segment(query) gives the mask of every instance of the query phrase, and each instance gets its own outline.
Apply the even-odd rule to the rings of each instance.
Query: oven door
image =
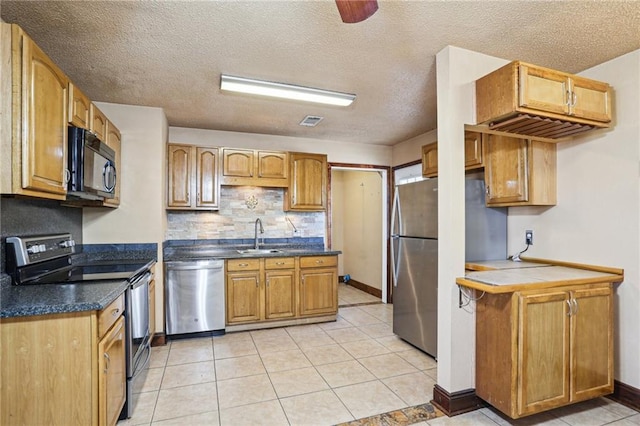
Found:
[[[147,272],[130,283],[130,304],[129,308],[130,328],[130,356],[129,356],[131,371],[128,371],[128,376],[132,377],[138,368],[138,365],[143,357],[145,350],[149,345],[150,332],[149,331],[149,306],[148,302],[149,286],[152,276],[151,272]]]

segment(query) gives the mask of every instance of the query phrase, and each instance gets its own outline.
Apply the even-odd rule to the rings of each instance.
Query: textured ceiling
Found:
[[[18,23],[92,100],[164,108],[171,126],[272,134],[385,145],[393,145],[437,127],[435,55],[447,44],[511,60],[515,59],[574,73],[640,48],[640,1],[379,1],[379,10],[368,20],[355,24],[342,24],[334,0],[304,1],[0,1],[0,15],[5,22]],[[332,107],[222,93],[219,88],[220,73],[316,87],[357,94],[357,99],[349,108]],[[307,114],[325,117],[315,129],[297,125]]]

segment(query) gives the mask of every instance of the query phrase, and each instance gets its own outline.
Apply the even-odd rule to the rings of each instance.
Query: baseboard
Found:
[[[484,407],[485,403],[475,394],[475,389],[471,389],[450,393],[438,385],[436,384],[434,387],[432,404],[438,408],[448,416],[450,417],[472,411]]]
[[[360,282],[353,279],[349,279],[349,280],[346,284],[379,298],[382,298],[382,290],[370,286],[366,284]],[[340,282],[344,282],[344,277],[340,275],[339,280]]]
[[[607,396],[607,398],[633,409],[640,411],[640,389],[634,387],[621,382],[614,380],[614,393]]]
[[[163,346],[167,343],[165,334],[161,332],[156,332],[151,342],[151,347],[158,346]]]

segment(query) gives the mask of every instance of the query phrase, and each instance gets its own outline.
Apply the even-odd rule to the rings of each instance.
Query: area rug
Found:
[[[352,421],[339,424],[338,426],[403,426],[421,422],[439,417],[445,414],[429,403],[418,405],[373,416]]]

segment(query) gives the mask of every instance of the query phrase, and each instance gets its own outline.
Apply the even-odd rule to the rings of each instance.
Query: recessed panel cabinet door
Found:
[[[99,389],[98,393],[99,403],[99,424],[104,425],[115,425],[117,422],[126,398],[126,372],[125,349],[125,336],[124,317],[121,316],[106,336],[100,342],[98,346],[99,364]]]
[[[327,156],[320,154],[290,153],[291,179],[287,193],[287,204],[284,210],[317,211],[324,211],[326,208],[326,186],[328,173],[327,164]]]
[[[241,272],[227,273],[226,284],[226,291],[227,307],[226,311],[227,323],[230,324],[241,322],[257,321],[261,319],[261,306],[260,302],[261,298],[259,271]]]
[[[571,367],[572,375],[571,379],[572,401],[580,401],[613,392],[613,300],[611,287],[606,288],[578,290],[571,291],[573,308],[571,335]]]
[[[203,148],[197,147],[196,152],[197,194],[196,207],[218,207],[219,191],[217,167],[218,163],[218,150],[215,148]]]
[[[22,64],[23,68],[22,79],[23,120],[22,125],[22,188],[56,194],[66,195],[67,137],[68,79],[61,71],[28,36],[22,35]]]
[[[337,273],[335,268],[331,269],[313,269],[300,271],[300,315],[313,315],[325,313],[329,314],[337,312]]]
[[[89,120],[90,114],[89,114],[91,102],[85,94],[76,87],[73,83],[69,82],[68,88],[69,92],[69,111],[68,115],[69,123],[77,127],[80,127],[85,129],[89,129]]]
[[[570,298],[568,293],[560,291],[535,294],[519,295],[519,331],[518,352],[518,382],[517,386],[518,414],[523,415],[529,414],[553,407],[563,405],[570,401],[570,372],[569,368],[570,318],[568,314],[570,309]]]
[[[191,147],[178,145],[168,145],[168,197],[167,201],[169,207],[191,207],[192,168]]]
[[[487,204],[523,201],[528,201],[528,161],[527,140],[516,138],[491,134],[487,134],[484,143],[486,144],[485,153],[487,157],[485,161],[485,168],[486,198]]]
[[[254,150],[237,149],[223,148],[223,176],[246,177],[254,177]]]
[[[423,177],[433,177],[437,176],[438,172],[438,167],[437,142],[436,142],[422,146],[422,173]]]
[[[295,309],[295,270],[284,270],[282,271],[267,271],[265,275],[265,318],[269,319],[295,317]]]
[[[610,122],[612,117],[611,107],[611,88],[608,84],[588,79],[573,76],[571,79],[572,91],[572,115],[577,117],[605,122]]]
[[[283,179],[288,179],[288,156],[286,152],[257,151],[258,161],[258,178]]]
[[[520,84],[519,101],[520,106],[558,114],[568,114],[570,105],[570,94],[569,79],[566,74],[543,68],[538,68],[520,64],[519,71]]]

